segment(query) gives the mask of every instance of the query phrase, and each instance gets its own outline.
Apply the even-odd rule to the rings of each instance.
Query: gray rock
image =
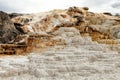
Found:
[[[13,23],[10,19],[9,15],[7,13],[0,11],[0,43],[7,43],[16,37],[19,33],[15,27]]]

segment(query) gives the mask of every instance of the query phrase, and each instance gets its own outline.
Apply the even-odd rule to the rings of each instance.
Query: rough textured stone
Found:
[[[10,18],[7,13],[5,13],[1,11],[0,14],[0,43],[7,43],[15,38],[19,33],[16,29],[13,23],[10,19]]]
[[[120,76],[120,40],[120,18],[118,17],[113,16],[108,13],[98,13],[88,12],[89,8],[85,7],[80,8],[78,7],[70,7],[69,9],[61,10],[55,10],[48,12],[33,14],[25,14],[21,16],[18,16],[11,18],[12,22],[17,26],[18,31],[24,34],[20,35],[19,35],[10,42],[15,43],[13,44],[1,44],[0,47],[0,53],[3,54],[3,53],[8,54],[13,54],[18,53],[16,54],[31,53],[24,56],[17,55],[19,56],[11,56],[5,57],[1,56],[0,59],[0,80],[118,80],[120,79],[119,74]]]
[[[10,13],[9,16],[10,18],[14,18],[18,16],[23,16],[23,14],[15,13]]]
[[[7,43],[10,41],[11,41],[10,43],[13,43],[19,45],[24,45],[30,47],[27,44],[36,44],[36,37],[32,37],[31,39],[30,35],[44,35],[44,36],[48,35],[52,36],[50,40],[47,40],[47,41],[43,39],[42,41],[46,41],[44,45],[53,45],[57,43],[60,44],[70,44],[73,42],[78,42],[76,41],[83,43],[81,39],[82,36],[87,36],[91,37],[92,40],[101,43],[105,42],[105,44],[110,43],[110,44],[119,42],[117,41],[120,37],[120,18],[110,15],[102,13],[97,13],[89,12],[89,8],[87,7],[81,7],[83,8],[75,7],[71,7],[65,10],[55,10],[48,12],[32,14],[11,14],[7,15],[6,13],[3,14],[6,14],[8,19],[7,18],[7,20],[5,20],[1,17],[5,17],[3,16],[0,17],[2,18],[1,21],[5,23],[0,23],[5,25],[1,25],[1,42],[3,43]],[[18,33],[23,35],[18,35],[16,38],[16,36]],[[38,42],[42,40],[41,39],[40,36]],[[23,37],[26,33],[27,37]],[[11,22],[9,17],[11,17]],[[78,39],[77,36],[80,36]],[[8,23],[7,22],[7,21],[8,20]],[[14,26],[13,24],[14,22]],[[30,43],[29,42],[30,39]],[[117,40],[114,40],[115,39]],[[32,42],[33,41],[35,42]],[[114,42],[115,41],[117,42]]]
[[[118,17],[116,17],[109,14],[111,13],[95,13],[87,11],[90,10],[86,7],[78,8],[80,7],[70,7],[69,9],[63,10],[55,10],[48,12],[36,14],[32,14],[20,16],[13,18],[12,19],[13,22],[16,23],[21,24],[21,29],[23,29],[23,32],[28,33],[32,33],[30,32],[35,33],[44,34],[51,33],[57,30],[61,27],[74,27],[76,28],[82,33],[86,32],[89,33],[94,31],[99,32],[103,34],[105,34],[112,38],[116,38],[119,39],[118,35],[115,33],[118,33],[120,22],[120,18]],[[117,26],[118,26],[116,31],[116,29],[113,28]]]

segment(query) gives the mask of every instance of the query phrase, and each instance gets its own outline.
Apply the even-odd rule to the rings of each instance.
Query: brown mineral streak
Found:
[[[24,55],[33,51],[50,46],[59,45],[66,45],[66,43],[52,39],[54,38],[58,35],[56,35],[54,33],[62,27],[73,27],[79,30],[80,35],[84,37],[86,34],[90,36],[94,42],[95,41],[96,41],[101,44],[109,44],[110,46],[117,45],[119,44],[120,34],[120,18],[118,17],[113,16],[109,13],[96,13],[90,12],[88,7],[80,7],[82,8],[76,7],[70,7],[69,9],[61,10],[55,10],[48,12],[33,14],[19,14],[15,16],[14,15],[14,14],[9,14],[2,12],[0,12],[0,27],[1,31],[0,40],[1,43],[0,48],[0,54],[17,54]],[[117,50],[118,52],[120,51],[118,50]]]

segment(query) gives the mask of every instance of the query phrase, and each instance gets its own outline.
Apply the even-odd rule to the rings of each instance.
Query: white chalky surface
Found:
[[[120,80],[120,54],[114,51],[111,51],[108,46],[108,45],[103,44],[99,44],[96,42],[92,42],[90,38],[90,37],[79,37],[77,36],[81,34],[73,34],[75,36],[72,36],[72,33],[70,36],[66,36],[68,34],[66,33],[61,33],[57,35],[64,39],[67,44],[66,46],[59,46],[57,45],[52,47],[48,47],[46,51],[41,53],[39,52],[33,52],[26,56],[12,56],[0,58],[0,80]],[[73,28],[73,31],[66,31],[68,32],[75,33]],[[65,38],[64,38],[65,36],[67,37]]]
[[[120,72],[120,54],[119,54],[116,52],[105,50],[102,47],[103,45],[94,44],[93,47],[89,44],[90,45],[84,44],[86,45],[67,46],[56,46],[52,48],[47,48],[49,49],[45,52],[41,53],[32,53],[27,56],[13,57],[0,58],[0,80],[75,80],[73,79],[78,80],[119,80],[120,78],[119,76]],[[90,47],[90,51],[89,49]],[[99,48],[100,47],[102,48]]]

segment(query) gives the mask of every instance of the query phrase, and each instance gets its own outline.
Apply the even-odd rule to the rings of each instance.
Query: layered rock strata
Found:
[[[83,36],[85,37],[80,36],[79,30],[78,30],[74,28],[61,28],[56,31],[53,33],[57,36],[52,39],[59,41],[66,44],[58,44],[57,42],[57,45],[51,47],[47,47],[45,51],[42,52],[36,51],[33,52],[28,55],[24,56],[12,56],[4,57],[0,58],[0,79],[3,80],[62,80],[87,80],[119,80],[120,78],[119,76],[120,72],[120,54],[117,52],[111,50],[108,45],[104,44],[98,44],[97,42],[93,42],[90,36]],[[38,49],[40,49],[39,46]]]
[[[17,54],[19,55],[6,56],[2,55],[1,57],[0,55],[0,80],[118,80],[120,79],[119,74],[120,76],[120,40],[120,18],[118,17],[112,16],[111,14],[107,13],[94,13],[89,11],[89,8],[85,7],[80,8],[76,7],[70,7],[69,9],[61,10],[55,10],[48,12],[33,14],[27,14],[17,15],[13,14],[11,17],[10,14],[12,25],[15,27],[10,27],[10,30],[14,28],[16,32],[16,36],[13,38],[5,42],[8,44],[1,44],[0,47],[0,54]],[[13,34],[10,34],[5,33],[3,34],[11,35]],[[5,25],[2,27],[7,28]],[[4,30],[3,28],[0,30]],[[21,56],[18,54],[22,54]],[[28,53],[30,54],[25,54]]]
[[[30,14],[15,14],[15,13],[7,15],[6,13],[2,12],[1,13],[1,24],[0,22],[1,28],[1,40],[0,38],[1,43],[10,43],[16,46],[25,46],[33,48],[32,47],[34,46],[30,46],[31,43],[36,44],[41,41],[42,42],[46,41],[46,43],[42,45],[44,45],[44,47],[50,45],[54,45],[59,43],[60,44],[64,44],[59,40],[55,41],[54,39],[56,38],[60,39],[59,38],[55,36],[57,35],[53,33],[58,30],[60,29],[58,28],[73,27],[80,31],[79,32],[81,36],[85,36],[87,35],[91,37],[93,41],[97,41],[99,43],[105,44],[109,44],[111,47],[111,49],[119,51],[120,27],[120,18],[115,16],[110,15],[110,13],[96,13],[90,12],[88,7],[81,7],[83,8],[75,7],[70,7],[69,9],[61,10],[55,10],[47,12],[42,13]],[[39,37],[40,38],[32,37],[31,39],[31,35],[38,35]],[[3,54],[5,49],[2,47],[1,46]],[[42,38],[41,35],[47,36],[45,37],[47,38]],[[29,40],[33,42],[31,42],[29,44]],[[48,36],[52,36],[53,37],[48,37]],[[70,35],[71,33],[67,34]],[[115,47],[118,46],[117,48]]]

